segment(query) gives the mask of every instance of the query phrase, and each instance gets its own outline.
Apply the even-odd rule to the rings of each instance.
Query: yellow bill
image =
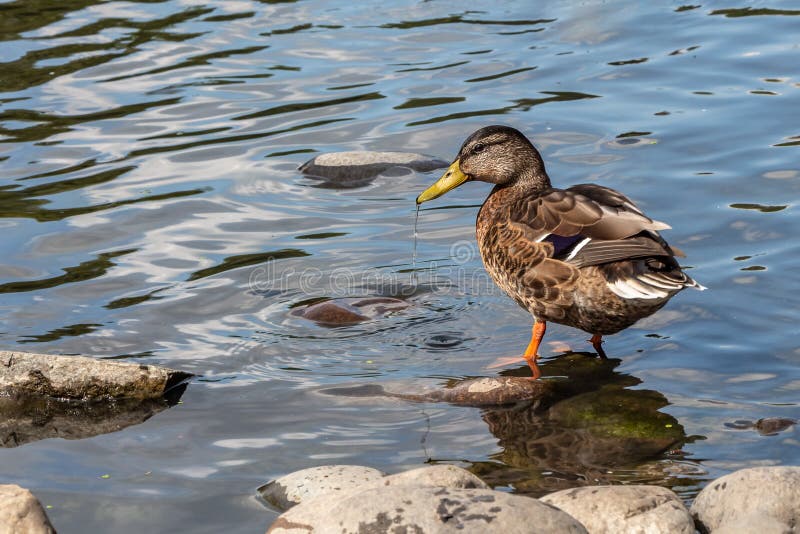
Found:
[[[469,177],[461,171],[459,165],[459,161],[457,158],[447,170],[442,177],[417,197],[416,202],[418,204],[437,198],[442,195],[464,183]]]

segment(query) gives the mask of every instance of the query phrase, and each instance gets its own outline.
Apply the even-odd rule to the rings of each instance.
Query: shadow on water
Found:
[[[572,352],[541,364],[544,379],[531,382],[528,367],[503,372],[500,378],[449,379],[438,389],[420,392],[392,392],[393,386],[376,384],[324,389],[320,393],[351,397],[389,397],[418,402],[447,402],[478,407],[482,419],[502,450],[481,461],[460,460],[470,463],[470,469],[492,486],[511,486],[519,493],[539,495],[578,485],[621,482],[634,476],[659,481],[669,477],[670,462],[650,467],[650,472],[643,475],[642,466],[655,460],[679,459],[682,455],[681,447],[703,436],[687,436],[683,427],[674,417],[659,410],[670,404],[659,391],[632,388],[642,382],[639,378],[615,371],[622,361],[618,359],[600,360],[593,353]],[[429,458],[428,462],[455,460],[450,458]],[[696,484],[684,479],[683,483]]]

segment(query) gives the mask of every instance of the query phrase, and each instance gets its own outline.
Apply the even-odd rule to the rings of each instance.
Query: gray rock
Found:
[[[349,397],[390,397],[419,402],[446,402],[458,405],[471,406],[504,406],[526,401],[537,403],[550,403],[561,393],[560,383],[552,380],[532,380],[520,377],[485,377],[483,378],[452,381],[444,387],[429,388],[417,393],[407,393],[408,385],[399,386],[395,385],[389,386],[398,391],[388,391],[380,384],[367,384],[321,389],[321,394]]]
[[[271,505],[281,510],[286,510],[295,505],[321,496],[325,496],[333,493],[341,495],[356,491],[362,491],[368,488],[381,488],[391,486],[435,486],[457,488],[474,488],[489,489],[488,485],[467,470],[456,466],[444,464],[424,467],[387,476],[375,469],[367,467],[350,465],[339,465],[323,466],[301,470],[287,475],[258,488],[260,495]]]
[[[748,516],[724,523],[714,530],[712,534],[738,534],[747,533],[770,534],[793,534],[794,530],[774,518],[764,517],[759,514],[753,514]]]
[[[269,528],[268,533],[282,533],[400,532],[434,534],[439,533],[482,534],[496,532],[505,534],[528,533],[586,533],[585,528],[576,520],[564,512],[534,499],[491,490],[408,486],[401,485],[369,489],[341,496],[321,497],[298,505],[281,515]]]
[[[149,399],[162,397],[167,391],[179,385],[193,375],[158,366],[129,363],[78,356],[45,355],[20,352],[0,351],[0,394],[13,395],[38,395],[57,398],[78,399],[116,398]]]
[[[520,377],[504,377],[488,377],[457,381],[447,387],[420,394],[411,394],[395,393],[391,395],[404,399],[431,402],[447,402],[458,405],[479,406],[496,406],[512,404],[522,401],[549,401],[556,397],[559,385],[557,381],[547,380],[532,380]]]
[[[426,155],[413,153],[399,152],[347,151],[346,152],[324,153],[317,156],[301,165],[298,170],[307,175],[337,182],[356,182],[369,180],[390,169],[398,167],[408,168],[420,172],[426,172],[440,168],[447,168],[449,163],[443,160]]]
[[[541,501],[557,507],[580,521],[591,534],[605,533],[638,532],[652,534],[695,533],[695,526],[692,517],[678,496],[668,489],[656,486],[639,485],[637,486],[606,486],[584,487],[559,491],[542,497]]]
[[[712,482],[699,493],[692,506],[691,511],[694,517],[709,531],[714,531],[724,526],[729,529],[735,528],[737,523],[746,521],[759,521],[752,518],[759,518],[773,525],[777,522],[790,532],[800,523],[800,466],[776,466],[743,469],[724,476]]]
[[[491,488],[479,478],[465,469],[447,464],[441,464],[432,466],[423,467],[388,476],[375,482],[380,486],[400,486],[404,485],[429,486],[470,489],[474,488],[485,489]]]
[[[28,490],[16,485],[0,485],[0,534],[54,534],[55,530],[52,526],[42,506],[33,494]]]
[[[299,503],[319,496],[332,494],[336,495],[356,490],[367,484],[383,479],[383,473],[373,468],[353,465],[329,465],[305,469],[291,473],[268,483],[257,490],[264,500],[281,510],[285,510]]]

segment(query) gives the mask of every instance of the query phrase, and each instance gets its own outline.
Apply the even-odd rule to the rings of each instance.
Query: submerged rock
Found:
[[[454,381],[446,387],[420,394],[388,393],[392,396],[407,400],[431,402],[446,402],[457,405],[476,406],[497,406],[513,404],[524,401],[549,401],[554,399],[558,392],[558,382],[551,380],[532,380],[521,377],[485,377],[474,379]]]
[[[302,164],[297,170],[308,176],[326,180],[328,186],[353,187],[366,184],[380,174],[395,168],[405,168],[420,172],[424,172],[447,167],[450,163],[431,156],[413,153],[401,152],[345,151],[346,152],[323,153]]]
[[[597,486],[569,489],[547,495],[539,500],[562,510],[578,520],[593,534],[614,534],[622,532],[646,532],[650,534],[691,534],[695,532],[695,526],[691,515],[677,495],[669,489],[656,486],[637,485],[635,486]]]
[[[725,423],[725,427],[737,429],[755,429],[760,435],[769,436],[775,435],[797,424],[797,420],[789,418],[774,417],[758,419],[755,423],[749,420],[737,420],[731,423]]]
[[[292,310],[292,315],[313,321],[322,326],[343,326],[355,324],[373,319],[409,307],[408,303],[402,300],[388,297],[367,297],[363,298],[345,298],[328,300]]]
[[[388,397],[417,402],[445,402],[457,405],[472,406],[502,406],[528,401],[550,401],[557,397],[559,389],[558,381],[540,380],[532,380],[520,377],[485,377],[474,379],[452,381],[444,387],[438,387],[413,393],[397,391],[398,385],[388,386],[395,391],[388,390],[382,385],[370,384],[346,387],[327,388],[319,391],[324,394],[348,397]]]
[[[55,534],[55,530],[51,524],[43,507],[33,494],[28,490],[17,485],[0,485],[0,534],[15,534],[19,533],[32,534]]]
[[[46,355],[20,352],[2,351],[0,355],[0,394],[13,395],[33,395],[71,399],[107,399],[112,398],[151,399],[160,397],[192,376],[191,374],[162,367],[77,356]]]
[[[721,477],[707,485],[697,496],[691,508],[691,513],[704,527],[707,532],[748,532],[741,529],[742,525],[757,526],[757,531],[765,534],[775,532],[792,532],[800,522],[800,466],[775,466],[743,469]]]
[[[268,533],[349,532],[423,532],[427,534],[446,533],[472,533],[501,532],[505,534],[526,533],[585,533],[586,529],[576,520],[564,512],[531,498],[485,489],[467,489],[430,486],[401,485],[367,489],[340,496],[321,497],[294,507],[280,516],[269,528]]]

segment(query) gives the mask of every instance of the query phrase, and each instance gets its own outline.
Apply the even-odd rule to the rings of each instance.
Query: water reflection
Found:
[[[154,415],[178,403],[188,384],[184,383],[169,390],[163,398],[155,399],[122,399],[87,401],[74,401],[41,397],[0,397],[0,447],[12,448],[44,439],[57,438],[72,440],[83,439],[120,430],[124,428],[142,423]]]
[[[527,366],[504,372],[505,380],[490,379],[491,388],[473,378],[446,381],[443,387],[430,389],[422,384],[372,384],[321,389],[323,394],[356,398],[387,397],[419,402],[443,401],[471,405],[501,404],[479,408],[481,418],[497,441],[500,451],[490,455],[488,460],[468,461],[470,469],[493,486],[509,486],[522,493],[538,495],[577,485],[621,482],[640,475],[639,468],[647,463],[651,481],[663,481],[671,476],[670,463],[664,463],[660,477],[656,474],[653,460],[666,458],[668,454],[683,459],[682,446],[702,437],[688,435],[675,417],[661,410],[670,404],[662,393],[647,389],[633,389],[643,381],[633,376],[615,371],[622,361],[618,359],[599,359],[593,353],[564,353],[541,364],[544,379],[532,382],[522,377],[530,374]],[[693,476],[703,476],[703,469],[696,465]],[[433,457],[429,461],[451,459]]]

